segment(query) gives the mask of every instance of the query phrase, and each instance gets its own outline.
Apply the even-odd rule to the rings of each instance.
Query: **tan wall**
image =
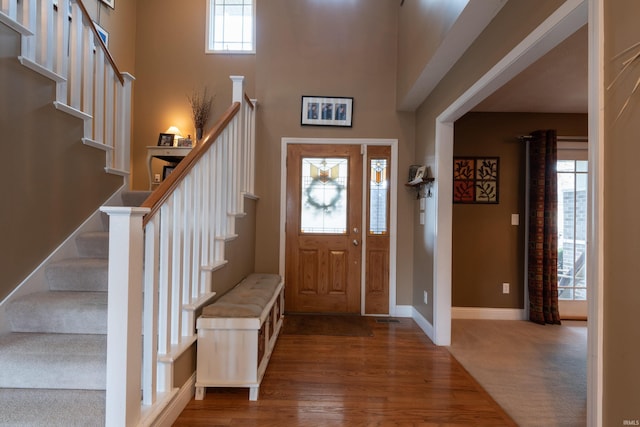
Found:
[[[581,114],[476,113],[469,113],[456,121],[454,131],[455,137],[454,156],[496,156],[500,158],[499,173],[499,205],[453,204],[452,305],[458,307],[487,307],[520,309],[524,307],[524,269],[526,221],[525,215],[526,173],[526,144],[517,140],[515,136],[526,135],[537,129],[556,129],[559,136],[587,136],[587,115]],[[520,214],[520,226],[511,226],[511,214]],[[510,283],[510,294],[502,294],[502,282]]]
[[[416,118],[416,147],[415,158],[418,163],[425,163],[433,168],[435,155],[435,118],[529,33],[564,2],[557,0],[535,1],[537,2],[511,1],[507,3],[484,31],[465,53],[417,111]],[[416,226],[414,230],[415,239],[414,246],[414,272],[413,305],[428,321],[433,322],[433,304],[424,305],[422,301],[424,289],[433,296],[433,259],[435,231],[432,223],[430,227]],[[438,183],[435,183],[436,192]]]
[[[638,139],[640,132],[640,112],[637,92],[633,96],[626,112],[615,122],[616,116],[629,96],[638,78],[637,61],[605,95],[604,186],[604,314],[604,387],[603,426],[623,425],[624,420],[636,421],[640,419],[640,368],[637,361],[640,350],[640,328],[638,324],[638,306],[640,302],[640,287],[637,282],[640,275],[639,249],[640,233],[638,214],[640,207],[640,194],[638,188],[640,173],[637,163],[640,156],[640,146]],[[626,55],[616,56],[638,42],[638,29],[637,18],[640,14],[640,3],[632,0],[605,0],[605,44],[604,63],[605,67],[604,84],[611,83],[622,66],[623,60],[638,52],[637,46]]]
[[[397,89],[399,100],[403,99],[415,83],[425,66],[429,62],[444,39],[446,34],[460,14],[466,2],[454,1],[446,1],[436,2],[429,0],[419,0],[415,1],[406,1],[399,10],[398,25],[401,30],[398,35]]]
[[[93,20],[103,28],[109,35],[109,39],[108,48],[118,67],[121,72],[127,72],[135,76],[135,43],[134,43],[136,31],[136,0],[116,0],[114,10],[99,0],[83,0],[83,3]]]
[[[55,109],[53,102],[55,98],[54,83],[20,65],[17,59],[19,52],[19,36],[0,23],[0,125],[4,158],[0,173],[0,199],[3,207],[0,211],[0,234],[2,241],[0,248],[0,301],[6,296],[123,183],[122,178],[104,173],[105,152],[83,145],[81,141],[83,122]]]
[[[270,0],[266,2],[258,2],[258,33],[256,81],[256,93],[260,103],[257,126],[258,138],[257,193],[261,197],[258,218],[256,268],[260,271],[276,272],[278,268],[280,184],[281,137],[364,138],[397,138],[399,142],[399,178],[403,181],[413,157],[413,114],[395,112],[395,97],[397,45],[397,2],[360,0],[340,2]],[[353,128],[312,127],[300,125],[301,95],[346,96],[354,98]],[[398,206],[398,304],[409,304],[411,300],[411,242],[411,210],[415,196],[400,183]]]
[[[205,29],[206,1],[139,0],[137,4],[136,55],[134,93],[135,98],[132,149],[133,174],[132,185],[134,189],[147,189],[149,185],[146,162],[146,146],[157,145],[158,135],[172,125],[176,125],[185,135],[190,134],[194,136],[195,132],[187,96],[192,94],[194,90],[202,91],[206,86],[210,94],[215,94],[212,113],[205,133],[231,103],[231,75],[245,75],[246,94],[254,96],[255,55],[219,55],[205,54]],[[154,159],[154,173],[161,173],[163,162]]]

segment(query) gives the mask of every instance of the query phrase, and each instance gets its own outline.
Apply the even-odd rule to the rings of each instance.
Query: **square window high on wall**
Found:
[[[255,0],[207,0],[207,15],[206,48],[206,53],[246,53],[250,54],[255,53]]]

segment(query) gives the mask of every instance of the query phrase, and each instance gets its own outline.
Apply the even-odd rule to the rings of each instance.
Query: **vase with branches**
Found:
[[[206,123],[208,121],[214,96],[209,94],[206,86],[202,92],[194,90],[190,95],[186,95],[190,104],[192,112],[192,116],[196,130],[196,141],[201,141],[203,134],[203,130]]]

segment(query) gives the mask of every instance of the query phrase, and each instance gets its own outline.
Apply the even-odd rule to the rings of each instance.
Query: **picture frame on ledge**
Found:
[[[174,165],[164,165],[163,168],[162,179],[165,180],[174,170],[176,166]]]
[[[108,6],[113,9],[115,9],[115,0],[100,0],[100,1]]]
[[[352,127],[353,101],[353,97],[330,97],[308,96],[302,96],[301,109],[301,125],[316,126],[325,126]]]
[[[175,135],[174,134],[166,133],[160,133],[159,136],[157,145],[160,146],[169,147],[173,147],[174,143],[174,139]]]

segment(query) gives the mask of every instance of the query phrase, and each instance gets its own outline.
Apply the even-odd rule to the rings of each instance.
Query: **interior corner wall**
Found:
[[[228,76],[235,75],[245,76],[245,92],[251,97],[255,97],[255,54],[205,54],[206,1],[138,0],[136,13],[134,105],[134,119],[132,141],[132,187],[137,190],[147,190],[149,186],[146,157],[146,146],[157,146],[159,134],[173,125],[177,126],[185,136],[195,136],[195,129],[187,96],[192,95],[194,91],[201,93],[206,87],[208,94],[214,95],[211,115],[204,130],[205,134],[231,104],[232,94],[232,82]],[[163,162],[154,158],[152,163],[153,173],[162,173]]]
[[[416,112],[416,139],[415,162],[429,165],[436,174],[436,118],[473,84],[512,49],[537,26],[560,6],[564,2],[559,0],[545,0],[533,2],[508,2],[436,87]],[[434,295],[434,274],[435,240],[437,233],[434,222],[421,227],[416,219],[413,231],[414,240],[413,251],[414,262],[412,306],[428,321],[433,323],[433,304],[424,305],[422,292],[427,291],[430,295]],[[433,192],[437,202],[438,180],[435,181]]]
[[[397,101],[403,100],[420,76],[424,68],[431,59],[444,39],[448,31],[455,22],[466,5],[466,2],[456,1],[443,1],[437,2],[421,0],[406,2],[399,8],[398,17],[398,49],[397,72]]]
[[[455,122],[454,156],[467,157],[499,157],[499,204],[453,204],[452,305],[457,307],[509,308],[524,309],[524,270],[526,219],[525,215],[526,177],[526,143],[518,141],[516,136],[527,135],[538,129],[555,129],[559,136],[586,136],[588,131],[588,119],[586,114],[488,113],[476,112],[467,114]],[[519,226],[511,225],[511,214],[519,214]],[[502,285],[510,282],[510,294],[502,294]]]
[[[603,243],[604,252],[603,267],[603,310],[601,314],[603,321],[603,426],[636,425],[640,422],[640,366],[637,361],[640,350],[640,329],[638,325],[638,307],[640,299],[638,247],[640,239],[640,223],[637,218],[640,207],[640,195],[637,184],[640,180],[640,169],[637,165],[640,154],[638,139],[640,132],[640,112],[638,94],[633,92],[637,81],[639,68],[636,60],[609,89],[601,88],[604,115],[603,172]],[[623,67],[623,61],[640,51],[637,45],[639,35],[637,22],[640,15],[640,2],[633,0],[604,0],[604,85],[610,85]],[[621,109],[628,99],[628,107],[620,114]],[[630,47],[634,48],[622,55]]]

